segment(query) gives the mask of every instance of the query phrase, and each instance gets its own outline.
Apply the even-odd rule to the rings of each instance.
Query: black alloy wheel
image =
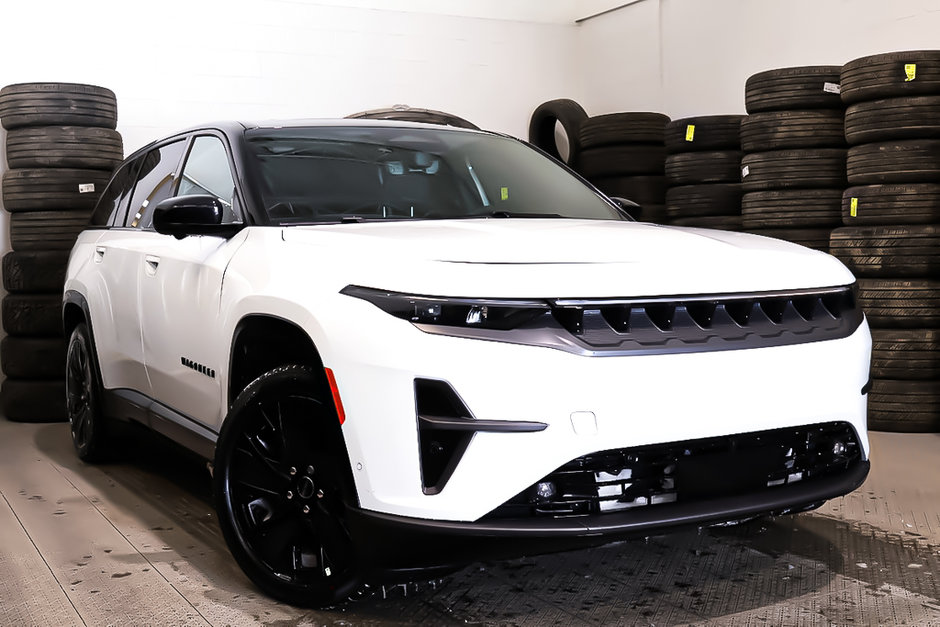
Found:
[[[79,323],[71,334],[66,355],[66,390],[67,410],[72,440],[79,458],[85,461],[98,461],[104,457],[106,450],[106,427],[105,420],[100,411],[99,398],[99,377],[91,340],[85,323]]]
[[[344,446],[339,431],[323,421],[337,421],[332,402],[320,400],[325,390],[310,369],[295,365],[274,368],[249,384],[233,404],[218,441],[214,471],[214,493],[222,532],[236,560],[254,583],[274,598],[296,605],[326,608],[354,597],[360,589],[356,557],[345,521],[344,496],[349,494],[348,462],[340,452]]]

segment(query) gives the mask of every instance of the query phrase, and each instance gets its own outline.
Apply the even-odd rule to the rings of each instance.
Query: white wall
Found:
[[[283,117],[341,117],[349,113],[401,103],[448,111],[491,129],[524,136],[531,111],[543,100],[562,96],[582,97],[571,91],[577,28],[573,23],[541,23],[340,6],[309,0],[170,0],[139,2],[108,0],[19,2],[7,12],[0,34],[0,84],[39,81],[84,82],[110,87],[118,96],[119,124],[127,152],[171,131],[215,119],[265,119]]]
[[[578,33],[579,65],[584,68],[579,91],[587,94],[583,106],[592,115],[615,111],[660,110],[675,119],[696,115],[744,113],[744,88],[747,77],[762,70],[799,65],[840,65],[859,57],[883,52],[940,48],[940,0],[646,0],[582,23]]]

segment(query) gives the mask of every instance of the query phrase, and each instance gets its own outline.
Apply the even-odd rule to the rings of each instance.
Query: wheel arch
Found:
[[[350,486],[354,493],[346,496],[351,504],[358,504],[349,453],[319,350],[310,335],[296,322],[272,314],[254,313],[245,315],[236,325],[231,341],[227,387],[227,405],[229,410],[241,391],[260,376],[278,367],[289,365],[299,365],[309,367],[316,377],[318,395],[333,408],[332,419],[321,425],[324,434],[340,447]]]

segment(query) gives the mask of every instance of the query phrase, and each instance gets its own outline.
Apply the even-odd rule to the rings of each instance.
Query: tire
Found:
[[[747,113],[752,114],[758,112],[803,109],[841,109],[843,105],[838,90],[840,79],[841,66],[824,65],[795,67],[768,70],[752,75],[747,79],[745,87],[745,104]]]
[[[661,205],[665,202],[666,186],[665,176],[630,176],[618,177],[605,177],[592,179],[591,183],[608,196],[627,198],[641,205]]]
[[[741,216],[741,193],[740,184],[727,184],[685,185],[669,189],[666,196],[666,211],[670,220],[710,216]]]
[[[2,195],[4,206],[10,212],[57,209],[92,210],[110,177],[110,171],[74,168],[26,168],[15,170],[9,170],[3,174],[3,186]]]
[[[6,86],[0,92],[0,118],[3,128],[10,130],[30,126],[50,126],[59,125],[92,126],[112,129],[116,128],[117,116],[116,97],[111,90],[98,86],[68,83],[26,83]]]
[[[217,444],[213,480],[216,506],[223,535],[236,560],[252,581],[272,597],[295,605],[326,607],[345,601],[360,588],[358,563],[344,520],[346,499],[351,498],[351,480],[341,433],[331,427],[339,424],[328,391],[309,369],[294,365],[276,368],[257,378],[238,395],[225,421]],[[300,561],[309,560],[307,567],[298,567],[295,553],[302,553]],[[265,531],[263,515],[276,520]],[[276,425],[266,419],[265,414],[280,416]]]
[[[740,231],[742,228],[740,216],[707,216],[703,217],[678,218],[669,221],[669,225],[688,227],[704,228],[731,231]]]
[[[925,328],[940,327],[940,280],[918,279],[904,280],[898,279],[858,279],[858,300],[873,328]]]
[[[845,137],[849,144],[854,145],[892,140],[934,138],[940,138],[940,96],[918,96],[914,97],[896,98],[857,103],[848,107],[845,113]]]
[[[940,225],[915,225],[911,226],[877,226],[843,227],[834,230],[831,235],[830,252],[838,258],[858,276],[867,277],[916,277],[921,278],[940,277]]]
[[[41,423],[62,422],[67,421],[65,395],[65,385],[63,380],[23,380],[7,378],[0,385],[0,410],[7,419],[16,422]]]
[[[0,364],[5,375],[13,378],[30,379],[61,379],[65,371],[64,367],[66,348],[63,338],[43,338],[6,336],[0,343]]]
[[[625,112],[601,115],[587,118],[580,125],[578,136],[580,145],[582,150],[594,147],[627,143],[639,143],[662,144],[664,140],[664,129],[670,118],[662,113],[646,112]]]
[[[889,98],[928,94],[940,94],[940,50],[923,50],[886,53],[867,56],[850,61],[843,66],[841,72],[841,99],[846,104],[885,98]],[[911,81],[905,67],[910,64],[916,65],[914,75]]]
[[[568,99],[558,99],[544,102],[536,108],[531,117],[529,127],[529,141],[536,146],[560,161],[571,163],[576,163],[581,149],[578,138],[581,125],[588,117],[583,108],[575,101]],[[555,137],[556,123],[560,123],[565,132],[568,142],[568,154],[566,159],[561,156]]]
[[[851,147],[848,151],[846,169],[848,181],[853,185],[891,183],[932,183],[940,180],[940,139],[917,139],[867,144]]]
[[[741,115],[715,115],[684,118],[668,123],[665,128],[665,144],[668,153],[673,154],[682,152],[740,150],[740,125],[745,116]]]
[[[742,153],[738,151],[705,151],[670,154],[665,161],[665,170],[667,183],[673,186],[707,183],[740,183],[740,165],[742,157]]]
[[[742,185],[746,192],[776,189],[788,189],[803,188],[807,189],[838,188],[845,186],[845,150],[837,149],[792,149],[744,154],[741,166]]]
[[[14,213],[10,219],[10,239],[13,250],[18,252],[29,251],[69,251],[80,233],[88,227],[92,210],[82,210],[80,211],[42,211]]]
[[[62,331],[61,321],[62,301],[62,296],[58,294],[39,295],[33,294],[8,294],[3,299],[0,308],[3,327],[7,334],[14,336],[61,337]]]
[[[73,445],[79,458],[87,462],[101,461],[109,456],[109,422],[102,413],[101,398],[101,380],[95,350],[86,325],[83,321],[74,328],[69,339],[67,351],[63,360],[65,375],[66,407]]]
[[[794,148],[837,148],[844,147],[846,143],[843,125],[843,111],[835,109],[830,110],[780,111],[758,113],[746,117],[740,125],[741,149],[746,152],[756,152]]]
[[[940,223],[940,184],[923,183],[915,184],[888,184],[851,187],[845,190],[842,200],[842,219],[844,224],[849,226],[896,224],[921,224]]]
[[[920,380],[933,380],[940,379],[940,329],[871,329],[873,343],[871,376],[880,379]]]
[[[800,245],[805,247],[824,252],[828,252],[831,229],[825,228],[777,228],[773,229],[765,228],[760,229],[748,229],[748,232],[767,237],[778,239]]]
[[[606,146],[588,149],[581,152],[576,167],[585,178],[592,179],[606,177],[644,175],[662,176],[664,174],[665,148],[661,146],[632,144]]]
[[[765,228],[791,228],[834,227],[841,224],[842,189],[802,189],[800,190],[778,190],[751,192],[742,196],[741,207],[744,229]]]
[[[12,169],[33,168],[74,168],[106,170],[111,173],[123,159],[123,145],[121,135],[116,130],[88,127],[49,126],[51,127],[29,127],[9,131],[7,135],[7,164]]]
[[[6,291],[12,293],[61,293],[64,287],[65,277],[69,255],[69,251],[40,251],[18,252],[12,251],[3,256],[2,269],[3,286]]]
[[[927,432],[931,433],[940,431],[940,386],[937,381],[907,381],[874,379],[868,397],[868,428],[877,431],[908,432]]]

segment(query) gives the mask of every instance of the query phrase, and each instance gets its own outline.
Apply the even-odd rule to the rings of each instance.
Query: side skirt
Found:
[[[112,419],[137,422],[164,436],[209,461],[213,460],[218,434],[190,418],[136,391],[128,389],[103,390],[104,413]]]

